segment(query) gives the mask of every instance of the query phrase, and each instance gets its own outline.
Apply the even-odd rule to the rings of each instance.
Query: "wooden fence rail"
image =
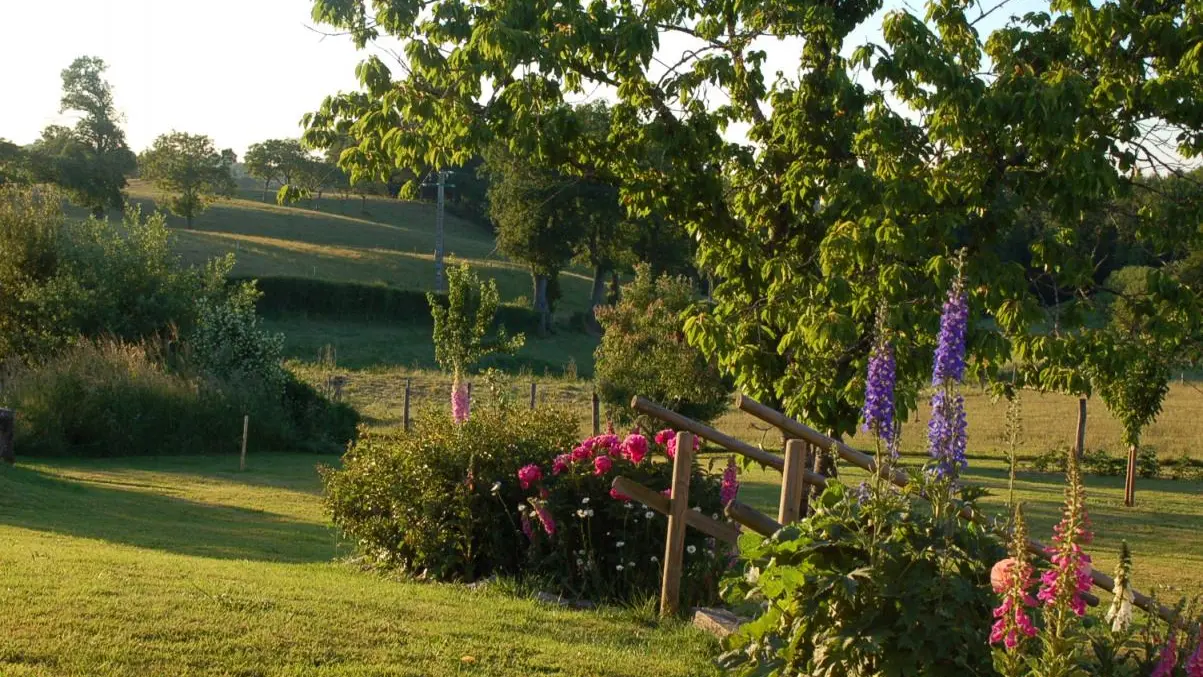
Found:
[[[777,427],[787,434],[799,437],[822,449],[836,453],[843,459],[871,473],[875,473],[901,487],[908,483],[907,475],[899,470],[892,473],[876,469],[873,457],[864,452],[854,449],[744,395],[740,393],[736,400],[737,408]],[[1168,622],[1173,622],[1175,616],[1172,610],[1139,591],[1133,590],[1134,604],[1148,612],[1156,614]],[[1113,578],[1093,568],[1090,576],[1094,585],[1110,592],[1114,591],[1115,584]],[[1047,558],[1047,547],[1039,541],[1029,539],[1027,548],[1030,553],[1042,558]],[[981,517],[962,510],[961,517],[982,522]],[[1088,594],[1083,595],[1088,602],[1097,605],[1098,598]]]

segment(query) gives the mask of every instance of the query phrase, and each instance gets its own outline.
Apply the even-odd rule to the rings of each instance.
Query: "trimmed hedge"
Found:
[[[288,277],[261,277],[257,278],[229,278],[233,284],[252,279],[258,279],[258,288],[264,293],[257,306],[259,313],[266,315],[299,315],[316,318],[348,319],[372,321],[395,320],[410,324],[433,326],[430,310],[424,291],[397,288],[379,285]],[[532,310],[516,306],[502,305],[497,311],[497,322],[513,332],[537,330],[539,317]]]

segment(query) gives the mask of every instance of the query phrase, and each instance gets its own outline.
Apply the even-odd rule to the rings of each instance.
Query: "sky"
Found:
[[[174,130],[208,134],[219,148],[233,148],[241,157],[249,144],[269,138],[296,137],[300,134],[299,120],[304,113],[317,109],[325,95],[356,88],[354,66],[364,57],[346,37],[324,37],[313,30],[308,0],[209,0],[205,2],[181,2],[177,0],[58,0],[38,3],[2,0],[5,31],[0,47],[0,90],[8,99],[0,112],[0,136],[23,145],[35,141],[47,124],[75,121],[58,113],[61,94],[61,71],[80,55],[100,56],[108,65],[107,76],[132,149],[139,151],[149,146],[158,135]]]
[[[73,118],[58,114],[62,71],[79,55],[99,56],[108,64],[107,74],[132,149],[140,152],[159,135],[175,130],[209,135],[219,148],[233,148],[241,157],[252,142],[300,136],[300,116],[317,108],[324,97],[337,91],[356,89],[354,66],[365,57],[345,36],[323,36],[310,20],[310,0],[215,0],[190,4],[175,0],[61,0],[39,3],[2,0],[6,32],[0,44],[0,91],[13,98],[0,114],[0,136],[22,145],[35,141],[48,123],[73,124]],[[770,81],[775,70],[796,68],[798,41],[764,43],[769,56],[765,69]],[[878,37],[882,15],[907,0],[887,0],[886,7],[849,38],[847,49]],[[996,18],[1030,8],[1034,0],[1017,0]],[[911,0],[911,9],[922,8],[922,0]]]

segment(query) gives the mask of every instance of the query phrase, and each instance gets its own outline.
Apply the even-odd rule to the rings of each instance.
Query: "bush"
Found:
[[[636,279],[623,288],[620,302],[612,308],[598,308],[597,317],[605,332],[595,355],[595,374],[600,396],[612,418],[624,422],[633,420],[634,414],[629,405],[634,395],[641,395],[695,420],[708,421],[723,413],[728,405],[729,388],[713,365],[709,364],[698,350],[689,345],[684,338],[682,315],[694,302],[694,290],[686,278],[663,276],[654,280],[648,265],[636,267]]]
[[[112,456],[145,454],[234,453],[239,449],[244,413],[251,416],[250,443],[254,450],[340,450],[353,435],[356,415],[348,406],[322,400],[313,389],[290,378],[285,382],[284,395],[271,396],[244,383],[184,374],[169,369],[158,352],[146,344],[83,341],[40,363],[17,367],[0,392],[0,402],[16,410],[16,445],[23,456]]]
[[[1102,449],[1085,451],[1080,462],[1082,471],[1087,474],[1106,476],[1121,476],[1127,473],[1127,457],[1113,455]],[[1065,472],[1068,454],[1073,453],[1072,448],[1051,449],[1029,461],[1033,469],[1039,472],[1047,472],[1052,471]],[[1137,474],[1144,478],[1156,478],[1160,471],[1160,465],[1156,452],[1152,447],[1142,446],[1137,451]]]
[[[162,215],[143,218],[138,208],[128,208],[122,223],[91,219],[80,222],[65,222],[60,209],[61,193],[40,188],[0,187],[0,359],[15,357],[26,360],[44,356],[83,337],[109,336],[131,341],[192,326],[197,299],[222,297],[225,275],[233,264],[232,258],[219,259],[203,267],[183,267],[171,251],[169,233]]]
[[[738,603],[761,602],[762,614],[731,637],[732,649],[721,661],[737,675],[949,675],[993,674],[988,640],[994,603],[989,583],[990,567],[1005,554],[1002,545],[980,526],[950,518],[936,519],[916,492],[923,491],[924,474],[916,473],[905,496],[888,497],[889,491],[878,492],[863,504],[839,483],[831,483],[816,502],[814,515],[765,539],[750,533],[741,539],[741,556],[747,563],[746,575],[734,581],[729,597]]]
[[[283,336],[262,330],[255,309],[256,302],[261,295],[252,281],[235,286],[226,299],[201,298],[197,303],[195,327],[188,337],[193,363],[208,374],[224,379],[231,379],[254,384],[268,393],[276,394],[282,392],[286,374],[282,366]]]
[[[343,458],[342,469],[322,468],[326,507],[339,529],[358,544],[361,553],[375,563],[411,574],[445,580],[470,580],[496,573],[520,573],[527,550],[511,514],[523,497],[515,481],[503,481],[497,492],[492,491],[493,481],[514,477],[520,467],[542,460],[571,445],[578,423],[570,414],[552,409],[529,410],[516,407],[475,407],[468,421],[457,425],[445,411],[422,413],[409,433],[365,431]]]
[[[622,441],[611,433],[586,440],[572,451],[527,468],[527,479],[537,474],[538,480],[530,481],[515,517],[530,544],[528,552],[529,571],[559,594],[572,598],[606,601],[634,602],[657,594],[660,588],[667,522],[667,517],[610,490],[614,477],[621,475],[650,488],[666,491],[671,486],[672,462],[657,462],[668,458],[666,447],[632,434]],[[681,588],[683,606],[709,605],[717,601],[719,580],[733,559],[734,551],[693,529],[686,529],[685,563]],[[720,482],[694,464],[688,503],[716,519],[721,519]],[[627,450],[640,439],[648,452],[632,457]],[[675,434],[666,430],[658,436],[664,441]]]

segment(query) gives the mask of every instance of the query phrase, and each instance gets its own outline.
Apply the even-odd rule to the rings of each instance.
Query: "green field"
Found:
[[[237,456],[82,460],[0,467],[0,603],[6,628],[0,635],[0,676],[181,675],[489,675],[517,677],[531,675],[717,675],[709,663],[716,647],[709,637],[680,623],[658,624],[651,607],[595,612],[566,611],[498,590],[392,580],[335,560],[345,553],[321,512],[315,463],[334,459],[297,454],[266,454],[252,458],[247,473],[237,473]]]

